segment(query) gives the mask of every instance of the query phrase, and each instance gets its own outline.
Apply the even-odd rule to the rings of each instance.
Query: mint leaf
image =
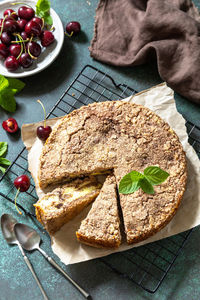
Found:
[[[9,83],[7,79],[2,75],[0,75],[0,93],[9,86]]]
[[[166,180],[168,177],[169,175],[170,174],[160,168],[156,166],[149,166],[144,170],[144,174],[145,176],[151,184],[156,185],[160,184]]]
[[[41,11],[45,12],[50,10],[50,1],[48,0],[38,0],[37,4],[36,5],[36,14],[38,15]]]
[[[12,87],[11,91],[14,96],[17,92],[17,89],[13,89]]]
[[[0,164],[8,166],[12,163],[7,159],[2,157],[1,157],[0,158]]]
[[[8,146],[6,142],[0,142],[0,165],[8,166],[12,163],[9,160],[1,156],[5,154],[7,150],[7,146]],[[0,166],[0,171],[3,173],[5,173],[6,169],[5,167]]]
[[[0,166],[0,171],[4,174],[6,170],[6,168]]]
[[[0,105],[6,110],[10,112],[14,112],[16,109],[16,102],[14,97],[13,92],[12,90],[7,89],[3,91],[2,92],[0,95]]]
[[[25,85],[23,82],[17,79],[11,78],[7,78],[2,75],[0,75],[0,106],[6,110],[10,112],[14,112],[16,109],[16,104],[14,96],[17,92],[21,91]]]
[[[44,18],[44,22],[49,25],[51,25],[49,26],[53,25],[53,20],[51,16],[49,15],[46,16],[45,14]]]
[[[25,84],[25,83],[20,80],[13,78],[7,78],[9,84],[9,88],[14,89],[16,89],[16,92],[19,92],[24,88]]]
[[[37,14],[38,17],[43,18],[44,18],[45,14],[45,12],[41,11],[40,10]]]
[[[144,175],[136,171],[131,171],[131,172],[125,175],[121,180],[119,184],[119,193],[125,194],[129,194],[133,193],[138,190],[140,186],[139,187],[139,183],[138,185],[140,179],[144,177]]]
[[[53,24],[53,20],[51,16],[50,15],[50,1],[48,0],[38,0],[37,4],[36,5],[36,15],[37,15],[42,18],[44,18],[44,22],[49,25],[52,25]]]
[[[157,185],[162,183],[163,182],[168,178],[169,174],[167,172],[156,166],[149,166],[144,170],[144,174],[141,173],[136,171],[132,171],[124,176],[121,180],[119,184],[119,193],[126,194],[130,194],[135,192],[136,191],[140,188],[146,193],[150,194],[154,194],[154,190],[153,185]]]
[[[0,156],[4,155],[6,153],[7,149],[7,143],[5,142],[0,142]]]
[[[145,193],[150,194],[154,194],[154,189],[151,183],[144,177],[145,178],[141,178],[139,181],[139,185]]]
[[[129,194],[133,193],[138,190],[140,186],[138,185],[139,181],[123,180],[125,181],[121,180],[119,186],[119,193],[124,194]]]

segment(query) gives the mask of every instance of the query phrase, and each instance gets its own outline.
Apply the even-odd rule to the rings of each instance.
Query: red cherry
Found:
[[[2,122],[2,125],[3,129],[10,133],[14,133],[18,130],[18,126],[17,122],[14,118],[10,118]]]
[[[18,17],[17,13],[13,10],[12,9],[8,9],[6,10],[5,10],[3,15],[4,17],[7,16],[5,15],[10,16],[16,20],[18,19]]]
[[[8,19],[8,17],[4,23],[3,30],[4,31],[5,31],[9,33],[13,33],[18,31],[18,24],[15,20],[11,19]]]
[[[31,66],[33,62],[31,58],[28,53],[22,53],[22,54],[19,59],[19,61],[20,65],[24,68],[27,68]]]
[[[37,135],[40,140],[45,141],[46,141],[46,140],[49,136],[52,130],[53,129],[49,126],[46,126],[46,112],[45,108],[43,104],[40,100],[37,100],[37,101],[42,107],[44,114],[44,126],[41,126],[37,127]]]
[[[25,40],[29,38],[29,35],[24,31],[23,30],[20,34],[23,40]]]
[[[35,57],[38,57],[41,53],[41,46],[37,43],[33,41],[27,43],[27,48],[30,53],[28,53]]]
[[[17,59],[13,56],[11,55],[12,56],[8,56],[5,61],[4,64],[6,68],[10,71],[14,71],[17,70],[18,66],[19,68],[19,63]]]
[[[2,32],[1,36],[1,40],[3,44],[8,45],[10,44],[13,38],[13,36],[12,36],[6,32]]]
[[[38,17],[35,17],[31,20],[37,23],[41,26],[41,29],[43,27],[43,23],[42,19]]]
[[[15,57],[18,57],[21,51],[21,45],[19,44],[12,44],[11,46],[10,44],[9,50],[11,55]]]
[[[45,126],[39,126],[37,129],[37,135],[40,140],[45,141],[46,141],[46,140],[49,136],[52,130],[53,129],[49,126],[43,127]]]
[[[29,189],[30,185],[30,180],[28,176],[23,174],[24,175],[19,176],[14,180],[14,184],[17,190],[17,192],[15,198],[15,206],[19,214],[22,214],[20,210],[18,209],[17,204],[17,199],[19,192],[25,192]]]
[[[18,14],[21,19],[31,20],[34,16],[35,15],[35,11],[31,8],[29,7],[23,6],[18,9]]]
[[[66,26],[66,32],[70,35],[76,35],[80,32],[81,28],[81,27],[80,23],[75,21],[73,21],[69,22]]]
[[[26,175],[22,175],[18,177],[14,180],[14,184],[16,188],[20,190],[20,192],[25,192],[29,189],[30,185],[30,180],[28,176]]]
[[[53,34],[51,33],[53,32],[47,31],[43,31],[41,38],[41,43],[43,47],[47,47],[51,44],[53,43],[54,39],[55,39]]]
[[[8,57],[9,53],[9,51],[7,47],[5,46],[7,45],[2,44],[1,42],[0,45],[0,59],[4,59]]]
[[[25,27],[25,25],[26,25],[28,21],[24,19],[21,19],[17,21],[18,25],[19,31],[23,31]]]
[[[37,23],[32,20],[28,22],[25,27],[25,32],[29,35],[39,36],[41,33],[41,26]]]

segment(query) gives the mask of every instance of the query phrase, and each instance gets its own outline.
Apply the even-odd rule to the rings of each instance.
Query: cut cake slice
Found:
[[[36,210],[36,216],[38,220],[50,234],[52,234],[59,230],[62,226],[77,215],[98,196],[99,193],[102,186],[94,177],[73,180],[72,182],[63,184],[59,187],[55,188],[52,192],[46,194],[34,205]]]
[[[99,195],[96,199],[92,206],[92,207],[87,216],[82,222],[78,232],[76,232],[77,238],[79,241],[91,246],[101,248],[118,248],[121,242],[120,225],[120,221],[118,213],[117,199],[116,190],[116,181],[114,175],[109,175],[104,183]]]

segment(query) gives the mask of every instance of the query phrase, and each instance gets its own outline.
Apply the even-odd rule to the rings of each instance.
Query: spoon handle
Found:
[[[48,300],[48,298],[42,286],[41,285],[40,281],[39,280],[32,267],[32,266],[29,261],[27,257],[28,256],[24,256],[24,259],[33,276],[37,283],[42,293],[45,300]]]
[[[54,267],[58,270],[73,284],[80,292],[86,299],[90,299],[91,298],[89,294],[76,283],[68,274],[64,272],[64,271],[52,258],[47,255],[45,251],[40,248],[37,249],[43,254],[43,255],[53,266]]]
[[[18,244],[19,247],[21,251],[25,261],[35,280],[37,283],[43,295],[44,299],[45,300],[49,300],[39,280],[30,262],[24,252],[20,244]]]

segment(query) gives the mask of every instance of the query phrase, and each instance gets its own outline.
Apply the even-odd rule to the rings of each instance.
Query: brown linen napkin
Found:
[[[158,70],[162,79],[172,88],[177,92],[194,102],[200,103],[200,15],[197,9],[190,0],[100,0],[96,13],[95,32],[90,48],[90,53],[93,58],[117,66],[133,66],[142,64],[153,58],[157,57]]]

